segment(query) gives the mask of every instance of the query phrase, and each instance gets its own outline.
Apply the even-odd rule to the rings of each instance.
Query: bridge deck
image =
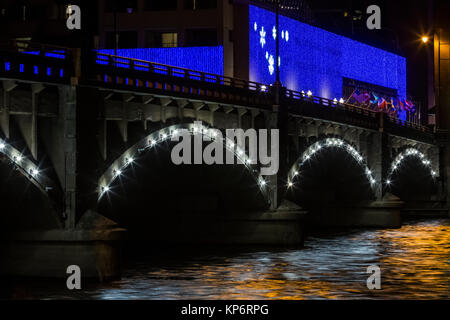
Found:
[[[88,51],[81,54],[81,50],[20,43],[13,48],[3,49],[0,58],[0,78],[37,82],[92,86],[105,89],[175,97],[212,102],[227,105],[234,105],[271,110],[275,104],[275,87],[266,84],[193,70],[135,59]],[[434,141],[434,136],[429,127],[420,125],[417,120],[411,121],[403,121],[389,115],[348,103],[310,95],[281,87],[280,105],[288,107],[291,114],[338,122],[375,130],[386,130],[392,134],[429,142]]]

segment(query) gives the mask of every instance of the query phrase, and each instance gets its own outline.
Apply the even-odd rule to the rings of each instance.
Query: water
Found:
[[[83,291],[73,292],[65,289],[65,281],[50,283],[23,283],[14,285],[9,297],[39,299],[362,299],[450,299],[450,218],[422,221],[413,221],[405,223],[402,228],[379,230],[374,229],[341,231],[308,237],[302,249],[271,249],[263,248],[226,249],[192,250],[186,249],[152,253],[147,257],[127,262],[122,280],[105,284],[83,285]],[[366,285],[367,275],[366,270],[369,265],[381,266],[381,290],[369,290]]]

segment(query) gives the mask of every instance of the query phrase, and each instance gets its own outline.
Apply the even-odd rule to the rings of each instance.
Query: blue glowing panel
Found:
[[[222,75],[223,73],[223,46],[214,46],[212,47],[186,47],[164,48],[148,48],[126,49],[117,49],[117,55],[119,56],[138,59],[185,68],[210,73]],[[98,51],[105,54],[114,54],[114,49],[103,49]]]
[[[394,89],[396,89],[401,98],[406,98],[406,58],[388,52],[300,22],[280,15],[279,25],[280,55],[278,61],[280,68],[280,79],[283,85],[290,89],[301,91],[311,90],[315,95],[332,99],[341,97],[343,93],[343,77],[349,78]],[[250,5],[249,10],[249,76],[250,80],[269,84],[275,82],[276,44],[275,13]]]

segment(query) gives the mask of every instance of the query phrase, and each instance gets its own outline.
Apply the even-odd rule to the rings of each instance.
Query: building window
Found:
[[[146,32],[145,41],[145,46],[148,47],[177,47],[178,45],[178,40],[177,33],[175,32],[170,32],[152,31],[148,31]]]
[[[188,46],[213,46],[217,45],[217,31],[214,27],[214,29],[187,29],[186,32],[185,44]]]
[[[105,6],[104,8],[105,12],[109,12],[111,13],[115,12],[122,13],[132,13],[137,11],[137,0],[105,0]]]
[[[208,9],[216,9],[217,7],[217,0],[184,0],[184,9],[189,10]]]
[[[125,48],[137,48],[138,40],[137,32],[135,31],[119,31],[118,34],[118,43],[117,47],[120,49]],[[116,35],[114,31],[111,31],[106,33],[105,44],[105,48],[110,49],[114,49],[116,45]]]
[[[177,0],[145,0],[144,8],[145,10],[158,11],[163,11],[176,10],[177,8]]]

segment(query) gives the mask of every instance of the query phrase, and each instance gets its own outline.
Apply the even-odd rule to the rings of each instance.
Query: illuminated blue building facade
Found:
[[[163,64],[171,65],[204,72],[223,75],[223,46],[212,46],[210,47],[186,47],[164,48],[147,48],[125,49],[117,49],[117,55],[119,56],[150,61]],[[99,52],[106,54],[114,54],[114,49],[100,49]]]
[[[406,58],[394,54],[297,21],[281,15],[279,19],[280,35],[280,57],[278,62],[280,66],[280,79],[284,87],[296,90],[311,90],[315,95],[332,99],[343,97],[343,77],[396,90],[401,99],[406,97]],[[255,6],[249,5],[249,79],[257,82],[270,83],[275,82],[276,44],[276,18],[273,12]]]

